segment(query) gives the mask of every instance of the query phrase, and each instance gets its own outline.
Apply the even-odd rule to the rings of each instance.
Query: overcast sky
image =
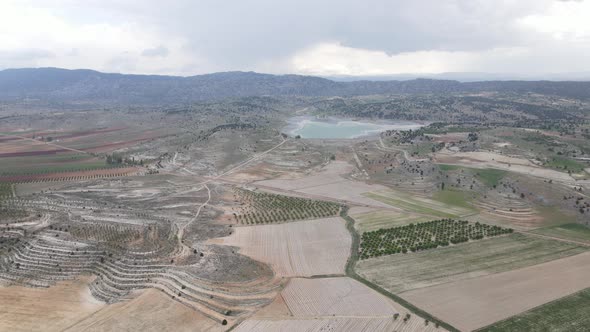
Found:
[[[20,67],[40,67],[87,68],[109,72],[189,75],[234,70],[321,75],[381,75],[409,73],[480,72],[531,75],[558,73],[590,72],[590,1],[526,0],[294,0],[153,0],[48,0],[44,1],[0,0],[0,69]]]

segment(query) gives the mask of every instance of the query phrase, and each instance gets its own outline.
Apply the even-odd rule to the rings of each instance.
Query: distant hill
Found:
[[[26,98],[60,102],[90,102],[132,104],[171,104],[218,99],[228,97],[263,96],[344,96],[382,94],[434,94],[490,91],[524,93],[529,92],[584,99],[590,99],[590,82],[516,81],[506,81],[462,82],[451,80],[417,79],[408,80],[374,81],[369,80],[340,82],[318,77],[297,75],[273,75],[250,72],[226,72],[186,77],[147,75],[132,75],[103,73],[91,70],[70,70],[54,68],[10,69],[0,71],[0,100],[18,100]]]

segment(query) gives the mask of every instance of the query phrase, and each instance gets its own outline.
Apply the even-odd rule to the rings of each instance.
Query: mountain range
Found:
[[[105,73],[87,69],[71,70],[56,68],[24,68],[0,70],[0,100],[9,101],[28,99],[38,99],[51,102],[81,102],[135,104],[173,104],[211,100],[229,97],[264,96],[347,96],[389,94],[433,94],[490,92],[519,93],[535,93],[582,99],[590,99],[590,81],[501,81],[461,82],[454,80],[446,80],[434,79],[337,81],[320,77],[296,75],[275,75],[250,72],[226,72],[184,77],[176,76],[136,75]]]

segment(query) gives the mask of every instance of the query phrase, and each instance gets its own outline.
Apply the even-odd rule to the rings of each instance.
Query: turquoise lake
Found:
[[[401,130],[418,129],[424,125],[407,121],[394,121],[386,123],[375,123],[359,121],[345,120],[337,120],[333,119],[324,121],[305,118],[306,119],[296,120],[289,126],[291,135],[299,135],[303,138],[343,139],[347,139],[361,137],[379,133],[386,130]]]

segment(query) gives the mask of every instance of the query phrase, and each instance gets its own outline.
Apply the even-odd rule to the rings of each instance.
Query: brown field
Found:
[[[70,150],[64,149],[56,149],[52,150],[30,151],[12,152],[4,153],[0,153],[0,158],[15,157],[39,156],[46,155],[54,155],[60,153],[67,152]]]
[[[305,276],[339,274],[343,274],[345,265],[349,255],[352,241],[350,235],[346,229],[344,220],[338,217],[287,223],[283,224],[236,227],[234,233],[228,237],[217,239],[212,242],[239,247],[241,253],[262,262],[269,263],[278,276]]]
[[[403,294],[403,298],[456,327],[465,331],[479,328],[523,312],[545,303],[568,295],[590,286],[590,253],[584,253],[577,255],[533,266],[511,271],[409,291]]]
[[[129,330],[158,331],[172,330],[179,331],[222,331],[220,324],[177,302],[160,292],[152,289],[143,292],[135,299],[108,305],[94,298],[91,294],[88,287],[91,278],[85,277],[78,280],[61,282],[51,288],[32,288],[16,286],[0,288],[0,330],[5,331],[121,331]]]

